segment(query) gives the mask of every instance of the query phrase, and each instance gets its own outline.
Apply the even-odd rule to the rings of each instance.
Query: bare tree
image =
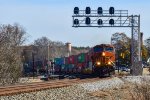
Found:
[[[38,55],[37,58],[41,60],[46,59],[47,59],[48,53],[48,45],[50,41],[47,37],[44,37],[40,38],[34,41],[34,45],[33,45],[35,49],[36,50]]]
[[[65,46],[62,42],[57,42],[59,41],[56,42],[52,41],[46,37],[42,37],[34,41],[34,45],[37,51],[38,57],[37,58],[41,60],[46,59],[48,58],[48,45],[49,47],[49,58],[51,58],[52,59],[53,58],[65,56],[66,52],[67,52]]]
[[[20,46],[24,43],[25,39],[25,37],[24,37],[26,33],[24,29],[19,25],[17,24],[13,24],[15,25],[0,25],[0,84],[2,85],[8,83],[6,84],[17,82],[18,80],[21,75],[21,69],[22,65],[20,53],[20,49],[19,45]]]

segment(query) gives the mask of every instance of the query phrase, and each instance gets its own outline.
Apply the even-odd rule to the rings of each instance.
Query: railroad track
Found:
[[[17,85],[2,87],[0,87],[0,96],[4,96],[13,95],[21,93],[25,93],[30,92],[38,91],[46,89],[57,88],[70,86],[74,84],[84,83],[88,82],[92,82],[102,80],[109,79],[111,78],[106,78],[102,79],[98,78],[88,78],[86,79],[74,79],[68,80],[70,79],[66,80],[67,79],[62,80],[52,81],[44,82],[40,82],[27,84],[21,85]]]

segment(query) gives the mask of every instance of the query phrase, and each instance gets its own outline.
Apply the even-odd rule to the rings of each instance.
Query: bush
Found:
[[[22,68],[21,70],[22,65],[21,56],[20,47],[23,42],[24,42],[24,38],[25,32],[23,29],[23,28],[16,24],[17,25],[1,25],[0,28],[0,85],[11,84],[12,84],[18,81],[18,80],[21,75],[21,74]]]

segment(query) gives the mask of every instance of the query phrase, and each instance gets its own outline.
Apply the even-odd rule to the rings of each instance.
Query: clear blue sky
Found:
[[[31,43],[36,39],[45,36],[54,41],[70,42],[73,44],[71,45],[80,46],[93,46],[97,44],[104,43],[110,43],[110,38],[113,33],[118,32],[124,32],[129,36],[131,36],[131,32],[130,29],[126,28],[73,28],[72,25],[72,19],[73,9],[76,5],[77,6],[81,9],[85,9],[86,6],[90,6],[93,9],[98,9],[96,8],[100,6],[104,9],[109,9],[110,6],[112,6],[119,10],[129,10],[129,14],[140,14],[141,16],[141,31],[144,32],[144,39],[145,39],[150,36],[150,30],[149,26],[150,22],[150,0],[0,0],[0,24],[9,24],[18,23],[22,25],[26,30],[29,35],[27,36],[30,36],[26,42],[27,44]]]

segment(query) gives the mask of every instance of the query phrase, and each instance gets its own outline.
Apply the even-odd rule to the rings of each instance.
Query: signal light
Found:
[[[102,52],[102,56],[105,56],[105,52]]]
[[[74,22],[75,25],[78,25],[79,24],[79,20],[77,19],[75,19]]]
[[[109,22],[110,25],[114,25],[114,19],[110,19]]]
[[[85,13],[88,14],[92,13],[91,12],[91,8],[90,7],[86,7]]]
[[[98,62],[95,64],[99,65],[102,63]]]
[[[79,14],[79,9],[80,8],[76,7],[74,9],[74,14]]]
[[[103,23],[102,19],[99,19],[97,22],[98,25],[102,25]]]
[[[109,10],[109,14],[114,14],[114,10],[115,12],[114,7],[110,7]]]
[[[111,65],[111,62],[109,60],[108,65]]]
[[[102,7],[98,7],[97,12],[99,14],[103,14],[103,10]]]
[[[86,17],[85,24],[89,25],[91,23],[91,19],[88,17]]]

